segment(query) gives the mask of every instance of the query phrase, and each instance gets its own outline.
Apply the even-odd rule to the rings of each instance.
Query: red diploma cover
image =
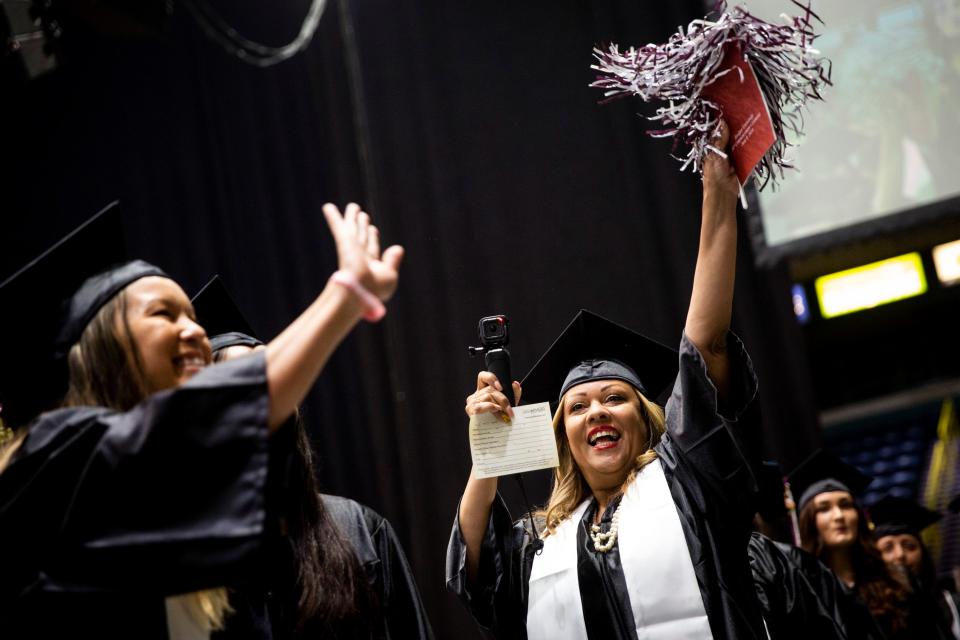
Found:
[[[718,104],[730,129],[731,159],[741,185],[745,184],[753,169],[776,140],[771,117],[752,67],[743,57],[738,42],[727,45],[719,71],[730,69],[730,71],[703,89],[702,96]]]

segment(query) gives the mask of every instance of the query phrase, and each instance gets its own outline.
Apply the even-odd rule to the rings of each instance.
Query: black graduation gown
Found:
[[[794,546],[776,542],[758,533],[754,533],[749,541],[748,552],[756,589],[771,640],[805,640],[813,637],[819,640],[870,640],[882,637],[867,609],[846,591],[834,574],[812,555]]]
[[[127,413],[96,407],[67,408],[44,414],[29,427],[28,435],[0,477],[0,619],[4,637],[167,638],[165,596],[232,584],[259,571],[266,519],[265,483],[268,465],[268,399],[264,356],[257,354],[207,368],[181,387],[152,395]]]
[[[294,584],[295,577],[293,552],[288,544],[271,552],[272,570],[272,579],[266,589],[262,585],[251,585],[231,593],[230,602],[235,612],[227,618],[224,630],[213,634],[213,640],[279,640],[326,637],[349,638],[368,638],[378,640],[403,639],[433,639],[433,634],[408,562],[390,523],[373,509],[347,498],[322,494],[321,498],[327,511],[350,545],[363,569],[376,604],[376,610],[362,621],[365,628],[315,629],[308,622],[303,629],[296,631],[297,602],[293,589],[286,588]]]
[[[678,513],[714,639],[760,639],[766,636],[746,554],[757,490],[752,440],[759,438],[759,418],[755,400],[757,385],[751,361],[739,339],[731,332],[728,337],[731,377],[731,397],[725,406],[718,406],[717,395],[701,355],[684,334],[680,347],[679,373],[666,409],[666,434],[656,449]],[[482,544],[479,574],[474,585],[468,587],[465,574],[466,550],[456,517],[447,554],[447,586],[465,602],[480,625],[493,631],[498,638],[526,638],[528,579],[534,558],[531,534],[520,520],[515,525],[499,495],[492,507],[490,521]],[[625,587],[617,544],[606,555],[594,552],[586,530],[597,504],[593,502],[585,514],[578,531],[578,577],[587,633],[591,638],[636,639],[631,606]],[[616,504],[611,504],[602,518],[602,529],[607,530]],[[667,584],[651,588],[671,588]]]
[[[939,589],[930,589],[913,576],[909,574],[910,590],[907,603],[907,628],[896,634],[890,634],[891,640],[956,640],[951,627],[953,621],[951,612]]]
[[[378,639],[424,639],[434,637],[415,581],[405,554],[390,523],[373,509],[346,498],[323,494],[324,505],[353,548],[367,576],[368,582],[380,606],[372,636]]]
[[[937,604],[940,609],[942,618],[946,627],[952,630],[954,625],[960,626],[960,618],[955,613],[955,611],[960,611],[960,597],[957,593],[945,590],[935,589],[938,596],[937,600]],[[952,634],[956,640],[960,640],[960,635]]]

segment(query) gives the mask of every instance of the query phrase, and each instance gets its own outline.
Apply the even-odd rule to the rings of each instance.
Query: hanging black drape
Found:
[[[131,251],[164,267],[192,293],[213,273],[220,273],[260,334],[273,336],[318,294],[336,261],[319,207],[323,201],[367,203],[388,242],[400,242],[409,250],[398,293],[383,324],[360,327],[338,351],[307,403],[305,415],[315,437],[324,489],[366,502],[391,519],[404,542],[439,637],[473,637],[473,622],[443,587],[444,544],[470,464],[463,400],[473,389],[481,362],[468,359],[465,347],[476,342],[476,322],[482,314],[507,313],[511,319],[514,370],[519,377],[580,307],[589,308],[672,345],[679,341],[691,285],[699,224],[699,178],[678,172],[667,142],[646,139],[634,100],[598,107],[599,92],[588,88],[592,45],[607,41],[638,44],[660,40],[703,11],[699,2],[660,3],[567,1],[483,2],[332,1],[308,52],[266,71],[245,66],[206,41],[182,10],[175,11],[162,39],[118,38],[80,30],[68,33],[63,68],[25,84],[4,81],[0,111],[5,144],[0,182],[2,272],[4,276],[110,199],[122,199]],[[735,324],[756,361],[766,422],[766,450],[791,466],[816,444],[815,408],[799,333],[793,321],[786,277],[781,270],[756,272],[745,240],[741,245]],[[279,44],[296,33],[308,1],[216,4],[246,34]],[[532,474],[527,485],[535,501],[544,500],[548,474]],[[501,483],[515,501],[513,482]]]

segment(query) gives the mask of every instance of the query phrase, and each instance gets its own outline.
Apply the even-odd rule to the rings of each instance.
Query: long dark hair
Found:
[[[377,606],[363,569],[351,547],[323,504],[318,487],[312,444],[298,410],[288,428],[292,428],[295,441],[289,465],[289,480],[284,488],[284,507],[286,531],[293,551],[296,574],[296,629],[310,628],[329,632],[364,628],[370,621],[368,616]],[[214,352],[214,362],[222,361],[224,350]]]
[[[921,535],[909,534],[917,540],[921,554],[921,565],[919,575],[915,576],[922,590],[929,593],[934,593],[938,590],[936,569],[931,555],[927,547],[920,536]]]
[[[318,488],[311,442],[298,412],[295,420],[296,438],[294,469],[298,475],[291,484],[291,502],[296,501],[296,506],[290,509],[288,524],[290,538],[295,550],[299,594],[297,628],[315,619],[327,628],[362,627],[370,621],[367,616],[377,605],[357,556],[323,504]]]
[[[895,634],[904,629],[908,623],[906,609],[909,596],[905,587],[890,574],[869,530],[866,516],[858,504],[854,503],[858,516],[857,539],[851,547],[852,561],[855,577],[854,589],[857,595],[867,607],[871,614],[885,630]],[[816,524],[817,509],[812,499],[800,512],[799,525],[803,548],[820,559],[825,549]]]

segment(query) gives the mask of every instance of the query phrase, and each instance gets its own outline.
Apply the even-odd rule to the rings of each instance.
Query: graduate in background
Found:
[[[323,209],[337,247],[339,269],[307,310],[260,353],[210,368],[210,344],[183,290],[157,267],[141,261],[125,262],[116,207],[102,212],[0,286],[0,333],[4,334],[0,395],[8,423],[18,434],[0,450],[0,548],[4,557],[0,580],[0,632],[4,637],[207,638],[230,611],[223,587],[252,579],[263,570],[264,550],[274,523],[265,484],[270,462],[269,442],[303,399],[333,350],[362,317],[377,318],[396,288],[402,248],[392,247],[381,254],[374,229],[356,205],[348,205],[345,217],[330,204]]]
[[[903,640],[933,640],[942,637],[938,624],[913,606],[908,589],[889,573],[876,547],[866,515],[857,500],[873,479],[824,450],[817,450],[789,475],[791,486],[798,496],[799,522],[803,548],[826,564],[839,578],[847,593],[865,605],[885,638]]]
[[[875,527],[873,533],[883,560],[894,575],[902,577],[911,590],[915,600],[921,600],[929,615],[939,618],[942,622],[942,627],[949,630],[953,638],[960,639],[960,615],[958,611],[957,594],[939,588],[934,563],[920,535],[923,530],[941,519],[941,514],[925,508],[910,500],[894,496],[886,496],[870,507],[870,515]]]
[[[753,532],[748,547],[748,555],[759,601],[771,640],[808,639],[879,640],[882,635],[864,606],[848,595],[833,572],[811,554],[796,546],[773,540],[759,532]],[[760,494],[758,513],[755,523],[762,524],[767,530],[781,532],[790,527],[783,480],[779,465],[765,461],[759,470]]]
[[[453,527],[447,557],[447,585],[468,605],[478,622],[501,638],[767,638],[746,557],[757,490],[750,453],[758,434],[755,375],[741,341],[729,331],[735,274],[737,180],[727,159],[710,153],[703,174],[703,204],[700,246],[689,310],[678,356],[670,349],[587,311],[581,311],[525,378],[523,392],[528,401],[560,400],[553,422],[560,460],[548,505],[539,514],[538,532],[514,522],[497,494],[497,478],[469,478]],[[475,392],[466,399],[466,413],[510,412],[511,382],[481,371]],[[653,401],[670,384],[674,390],[664,410]],[[716,146],[725,149],[729,136],[724,124]],[[633,295],[628,277],[621,273],[624,297]],[[521,386],[514,382],[512,391],[519,400]]]
[[[268,580],[229,593],[229,601],[235,612],[227,617],[224,630],[214,635],[215,640],[252,637],[251,629],[268,629],[272,639],[322,637],[430,639],[433,635],[409,563],[389,522],[369,507],[343,497],[319,494],[313,452],[308,434],[297,412],[272,440],[271,447],[290,453],[271,457],[281,463],[272,467],[267,489],[276,493],[283,526],[272,550]],[[214,362],[233,360],[265,348],[245,319],[220,278],[215,276],[193,299],[197,317],[210,334]]]

